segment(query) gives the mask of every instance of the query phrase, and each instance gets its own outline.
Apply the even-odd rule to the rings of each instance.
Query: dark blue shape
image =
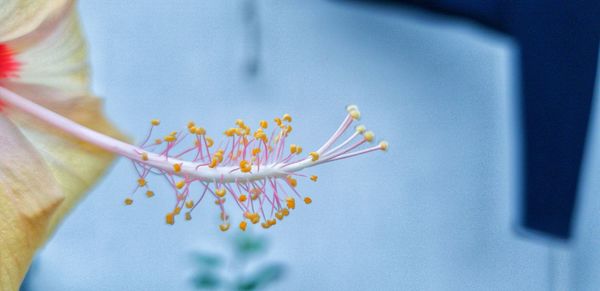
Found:
[[[600,29],[600,1],[594,0],[389,0],[363,2],[386,4],[410,4],[445,14],[468,18],[514,37],[520,45],[522,114],[524,138],[524,174],[522,223],[524,227],[556,238],[567,239],[571,237],[578,185],[595,83]]]
[[[598,51],[598,27],[600,11],[599,1],[520,1],[513,11],[508,29],[520,44],[521,48],[523,122],[525,137],[525,181],[522,220],[525,227],[565,239],[571,237],[577,190],[595,83]]]

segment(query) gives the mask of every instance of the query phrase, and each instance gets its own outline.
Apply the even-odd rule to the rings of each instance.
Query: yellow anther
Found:
[[[153,197],[155,195],[153,191],[149,190],[147,191],[146,192],[146,196],[149,198]]]
[[[134,201],[130,198],[126,198],[124,201],[125,205],[131,205],[133,202]]]
[[[160,139],[155,139],[155,144],[161,144],[162,142],[162,140]]]
[[[187,201],[185,204],[186,208],[190,209],[193,208],[194,204],[195,203],[191,200]]]
[[[366,129],[367,128],[363,125],[359,125],[355,127],[356,132],[360,133],[361,134],[365,133]]]
[[[175,207],[174,212],[173,210],[174,215],[179,215],[181,211],[181,208],[179,207]]]
[[[388,142],[386,141],[382,141],[379,143],[379,147],[384,151],[387,151],[389,146]]]
[[[258,131],[254,133],[254,137],[257,139],[263,140],[266,144],[267,140],[267,136],[264,132],[260,131],[260,132]]]
[[[194,134],[195,134],[196,128],[197,127],[193,126],[188,128],[189,133]]]
[[[236,128],[231,128],[227,129],[224,133],[225,135],[229,137],[233,136],[236,132]]]
[[[281,211],[284,216],[288,216],[289,214],[289,210],[287,208],[283,208]]]
[[[363,136],[366,141],[371,142],[374,140],[375,136],[373,132],[371,131],[366,131]]]
[[[142,187],[146,185],[147,185],[147,181],[143,178],[139,178],[137,181],[139,186]]]
[[[215,190],[215,193],[217,196],[222,198],[223,197],[226,195],[226,189],[222,188],[219,188]]]
[[[255,156],[261,152],[261,149],[259,148],[254,148],[252,151],[252,155]]]
[[[247,173],[251,171],[252,169],[252,168],[249,162],[245,160],[241,160],[239,165],[240,167],[241,172]]]
[[[271,227],[271,226],[268,222],[268,221],[263,222],[265,223],[261,223],[261,226],[265,229],[267,229]]]
[[[203,135],[207,132],[206,131],[203,127],[196,127],[195,130],[194,134],[195,133],[197,135]]]
[[[239,225],[239,228],[243,231],[245,231],[247,227],[247,222],[245,221],[241,221]]]
[[[287,208],[291,209],[295,209],[295,199],[292,197],[287,197],[286,200]]]
[[[293,154],[297,152],[297,145],[293,144],[291,144],[290,147],[290,153]]]
[[[173,169],[175,173],[177,173],[181,172],[182,163],[176,163],[174,164],[173,165]]]
[[[254,225],[260,221],[260,215],[259,217],[258,213],[253,213],[245,212],[244,214],[245,218],[249,219]]]
[[[172,225],[174,224],[174,214],[172,213],[167,213],[165,219],[166,217],[166,223]]]
[[[177,189],[181,189],[185,186],[186,182],[183,180],[178,182],[177,182],[175,186],[176,186]]]
[[[148,154],[145,152],[144,151],[141,155],[141,157],[143,161],[147,161],[148,159]]]
[[[206,144],[208,148],[209,146],[209,148],[213,146],[214,142],[213,139],[207,136],[206,137]]]
[[[287,125],[286,127],[285,125],[284,131],[286,135],[290,133],[292,131],[292,127],[291,125]]]
[[[152,118],[151,123],[153,126],[158,126],[160,124],[160,120],[158,119],[153,119]]]
[[[276,126],[281,126],[282,122],[280,118],[274,118],[274,122],[278,125]]]
[[[283,218],[283,213],[281,212],[276,212],[275,215],[277,219],[282,220]]]
[[[191,212],[186,212],[185,215],[185,220],[189,221],[190,219],[191,221],[192,217],[190,213]]]
[[[195,126],[195,122],[193,121],[189,121],[187,125],[188,128],[194,127]]]
[[[310,177],[310,181],[311,180],[315,182],[317,181],[318,177],[319,176],[313,175]]]
[[[296,187],[297,185],[297,180],[289,176],[288,175],[287,180],[288,184],[292,187]]]
[[[319,158],[319,153],[315,152],[310,152],[309,155],[311,156],[311,160],[314,162],[318,160]]]
[[[301,146],[297,146],[296,153],[297,154],[301,154],[303,149],[302,148]]]
[[[217,165],[218,161],[216,159],[212,159],[209,165],[207,166],[210,168],[215,168]]]
[[[312,203],[312,199],[311,198],[307,196],[307,197],[304,198],[305,205],[306,204],[310,204]]]
[[[164,137],[164,141],[168,142],[172,142],[176,141],[176,137],[173,135],[168,135]]]
[[[220,230],[224,232],[228,230],[230,228],[230,224],[228,223],[223,223],[225,224],[220,224],[219,226]]]
[[[177,135],[177,131],[173,131],[168,135],[175,136]]]
[[[292,120],[292,119],[291,115],[286,113],[286,114],[283,115],[282,120],[289,122],[293,121]]]
[[[265,120],[261,120],[259,123],[260,127],[264,129],[268,128],[268,122]]]
[[[244,194],[243,194],[239,196],[238,199],[240,202],[245,202],[247,200],[247,196]]]

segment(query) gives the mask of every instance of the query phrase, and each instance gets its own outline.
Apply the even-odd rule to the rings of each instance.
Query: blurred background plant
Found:
[[[229,240],[227,247],[227,254],[220,254],[214,251],[208,251],[200,250],[192,252],[193,263],[195,268],[191,281],[195,289],[200,290],[263,290],[282,280],[287,271],[287,267],[283,263],[267,261],[263,259],[269,247],[267,239],[263,236],[249,233],[238,234]]]

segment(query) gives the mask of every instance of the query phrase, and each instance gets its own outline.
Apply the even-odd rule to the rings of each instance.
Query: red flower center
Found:
[[[0,43],[0,79],[10,78],[13,77],[17,77],[20,64],[19,62],[15,60],[14,56],[14,52],[5,44]]]

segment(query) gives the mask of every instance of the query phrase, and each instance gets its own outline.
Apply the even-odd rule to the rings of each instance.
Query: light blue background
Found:
[[[321,0],[287,1],[259,0],[263,29],[262,71],[255,80],[242,71],[246,46],[241,11],[242,1],[112,1],[82,1],[79,6],[91,48],[95,92],[106,98],[107,115],[135,140],[142,140],[150,118],[160,118],[164,127],[179,129],[193,118],[215,135],[239,117],[252,122],[289,112],[295,117],[293,140],[308,149],[318,147],[335,129],[343,117],[345,104],[358,103],[366,125],[391,143],[391,151],[330,164],[310,172],[320,175],[319,184],[301,183],[301,190],[315,199],[311,207],[300,206],[291,217],[268,232],[272,248],[268,258],[287,263],[291,269],[286,279],[272,290],[526,290],[594,290],[599,288],[600,250],[598,179],[600,168],[597,147],[589,147],[578,215],[576,239],[569,247],[515,235],[515,219],[518,213],[518,138],[516,105],[516,45],[508,38],[482,29],[471,23],[436,17],[407,9],[385,10]],[[39,256],[32,282],[33,290],[190,290],[189,278],[193,268],[187,256],[192,249],[220,249],[227,236],[217,230],[217,211],[204,206],[205,214],[196,214],[192,222],[166,226],[163,219],[173,200],[169,193],[148,199],[137,199],[131,208],[122,205],[136,178],[127,160],[121,159],[69,218]],[[592,132],[598,128],[598,118],[593,118]]]

